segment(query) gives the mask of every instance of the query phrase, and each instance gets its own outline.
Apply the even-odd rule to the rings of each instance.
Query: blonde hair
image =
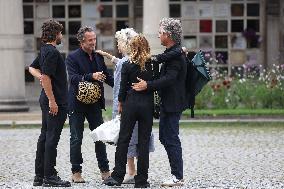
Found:
[[[116,32],[115,37],[117,41],[121,46],[122,49],[120,50],[124,51],[121,53],[129,55],[130,53],[130,48],[129,44],[132,38],[138,35],[139,34],[135,32],[133,28],[124,28],[126,29],[121,29],[121,30]]]
[[[150,51],[150,47],[148,42],[146,38],[142,34],[138,34],[140,35],[134,37],[130,42],[130,58],[129,58],[131,63],[134,63],[140,66],[141,70],[144,71],[145,69],[145,64],[151,57]]]

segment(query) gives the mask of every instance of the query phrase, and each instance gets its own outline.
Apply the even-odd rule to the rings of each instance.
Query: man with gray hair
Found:
[[[165,180],[162,184],[162,186],[180,186],[184,184],[183,175],[183,164],[181,143],[179,137],[179,122],[182,111],[186,109],[186,95],[185,91],[186,69],[187,71],[185,54],[179,54],[178,56],[167,58],[161,67],[159,79],[152,81],[146,81],[139,79],[140,82],[133,84],[133,88],[137,91],[148,90],[158,90],[161,98],[159,132],[159,140],[164,146],[167,153],[171,169],[171,178]],[[164,54],[174,53],[180,51],[181,36],[182,32],[181,22],[179,20],[171,18],[164,18],[160,21],[159,36],[162,45],[166,47]]]
[[[77,38],[80,43],[80,48],[70,53],[66,59],[65,63],[66,63],[69,79],[68,104],[69,118],[70,130],[71,134],[70,141],[70,159],[72,166],[72,181],[75,183],[82,183],[86,181],[81,177],[82,169],[81,165],[83,161],[81,150],[82,141],[83,137],[84,125],[85,118],[88,121],[90,130],[93,130],[103,123],[102,113],[102,109],[105,109],[104,89],[103,82],[112,87],[114,83],[113,78],[107,70],[103,57],[94,51],[96,46],[96,35],[93,28],[86,26],[80,28],[77,35]],[[85,81],[91,83],[97,83],[101,91],[101,95],[97,102],[88,104],[77,99],[79,81],[80,83]],[[110,176],[109,169],[109,162],[107,158],[106,148],[105,144],[100,141],[95,142],[95,148],[96,156],[101,174],[103,180],[109,176]]]

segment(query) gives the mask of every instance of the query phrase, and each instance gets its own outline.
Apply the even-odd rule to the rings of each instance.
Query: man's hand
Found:
[[[58,106],[56,102],[54,101],[56,100],[49,100],[49,110],[50,108],[49,112],[51,115],[56,116],[58,112]]]
[[[137,77],[137,78],[139,82],[137,83],[132,83],[132,88],[137,91],[142,91],[147,89],[147,82]]]
[[[188,54],[189,51],[188,50],[186,47],[182,47],[182,51],[187,54]]]
[[[92,73],[94,74],[92,75],[94,80],[97,80],[101,82],[105,82],[103,81],[107,78],[106,77],[103,73],[104,72],[94,72],[96,73]]]

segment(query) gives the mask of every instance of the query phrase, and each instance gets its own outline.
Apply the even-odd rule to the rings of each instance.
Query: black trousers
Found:
[[[149,94],[140,95],[130,94],[127,98],[126,102],[123,106],[121,118],[121,126],[115,156],[115,165],[113,173],[112,171],[112,176],[117,182],[122,182],[126,172],[127,155],[128,149],[129,144],[136,121],[138,121],[138,153],[137,170],[137,174],[135,177],[135,184],[142,184],[146,183],[148,178],[149,158],[149,142],[151,134],[153,122],[153,95]]]
[[[43,104],[41,105],[42,115],[42,126],[40,135],[38,139],[35,163],[35,173],[37,176],[44,177],[49,177],[57,173],[55,169],[56,163],[57,151],[57,147],[60,137],[63,126],[67,117],[67,109],[64,107],[60,107],[56,116],[49,114],[49,109],[48,105]]]

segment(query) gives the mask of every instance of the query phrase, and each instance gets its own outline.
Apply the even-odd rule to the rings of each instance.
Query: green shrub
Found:
[[[244,71],[244,74],[233,77],[224,77],[223,74],[218,74],[218,72],[213,74],[213,80],[208,83],[201,92],[196,98],[196,109],[213,109],[236,108],[247,108],[251,109],[260,108],[284,108],[284,65],[273,65],[272,69],[268,71],[253,67]],[[254,70],[250,73],[249,70]]]

